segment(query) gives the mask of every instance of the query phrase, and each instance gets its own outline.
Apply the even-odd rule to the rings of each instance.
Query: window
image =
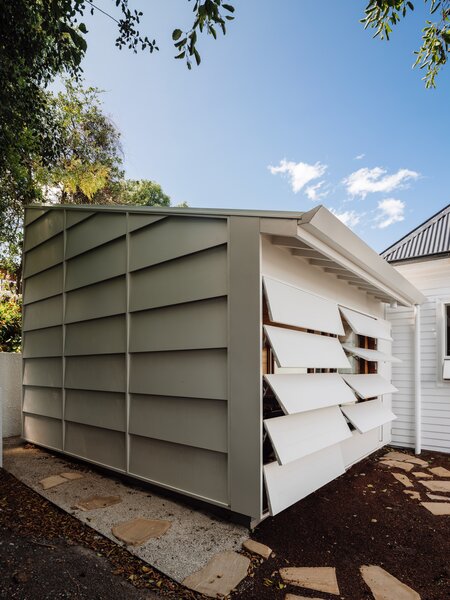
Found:
[[[446,304],[444,307],[444,326],[445,346],[445,358],[450,358],[450,304]]]
[[[450,303],[442,303],[442,322],[441,334],[442,370],[442,380],[446,381],[450,381]]]

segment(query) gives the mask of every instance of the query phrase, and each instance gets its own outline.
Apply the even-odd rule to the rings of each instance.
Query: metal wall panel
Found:
[[[127,226],[126,221],[126,214],[108,213],[97,213],[90,218],[81,222],[67,231],[66,250],[66,260],[102,245],[110,241],[125,235]]]
[[[203,399],[140,395],[132,394],[130,404],[130,433],[138,435],[221,452],[227,452],[227,403],[222,400],[207,400]]]
[[[209,219],[190,217],[188,224],[185,217],[172,217],[151,225],[147,228],[138,230],[130,235],[130,255],[129,262],[131,271],[154,265],[159,263],[190,254],[227,242],[228,236],[227,223],[226,219]]]
[[[57,327],[45,328],[24,332],[23,341],[23,358],[34,357],[45,357],[62,356],[62,345],[63,335],[62,326],[55,326]]]
[[[96,213],[83,210],[66,210],[66,228],[69,228],[74,225],[89,218]]]
[[[124,353],[126,350],[126,320],[125,315],[120,315],[70,324],[66,325],[65,348],[65,356],[80,355],[105,354],[113,354]]]
[[[49,327],[62,324],[63,316],[63,308],[62,295],[59,295],[24,306],[23,311],[23,330],[25,331]]]
[[[227,458],[226,454],[149,438],[131,435],[130,440],[130,472],[134,474],[169,488],[207,499],[226,504],[228,495],[227,490]]]
[[[131,232],[157,222],[165,218],[165,216],[161,215],[154,215],[138,214],[128,213],[128,231]]]
[[[126,431],[126,402],[124,393],[106,392],[87,390],[66,389],[65,406],[65,419],[69,421],[120,431]]]
[[[24,280],[24,304],[33,302],[59,294],[63,292],[63,267],[61,264],[28,278]]]
[[[227,291],[227,247],[223,245],[146,269],[130,273],[130,311],[135,311],[177,304],[226,295]]]
[[[126,280],[124,275],[116,278],[71,291],[66,294],[66,309],[65,322],[68,323],[93,319],[126,312]]]
[[[120,470],[125,470],[126,466],[125,449],[125,434],[121,432],[65,421],[65,451],[80,457],[85,458],[91,461]]]
[[[32,222],[38,219],[47,212],[49,211],[46,207],[45,209],[39,208],[32,208],[29,207],[25,208],[25,213],[24,222],[26,226],[30,225]]]
[[[29,413],[60,419],[62,418],[62,389],[54,388],[46,388],[25,386],[23,392],[23,411]]]
[[[353,310],[340,306],[340,311],[352,329],[356,334],[376,338],[392,341],[391,332],[391,325],[388,321],[378,318],[369,316]]]
[[[364,399],[398,391],[398,389],[380,375],[376,373],[371,374],[343,374],[342,376],[345,381],[360,397]]]
[[[29,441],[52,448],[60,450],[62,449],[62,422],[59,420],[38,415],[28,414],[24,413],[23,418],[23,426],[24,438]]]
[[[196,398],[227,399],[227,351],[220,349],[203,350],[142,353],[130,355],[130,392],[154,395],[182,396]]]
[[[26,358],[23,360],[24,366],[24,370],[23,381],[24,385],[28,385],[50,387],[62,387],[62,358]]]
[[[36,221],[28,225],[26,239],[24,242],[24,250],[27,251],[36,246],[49,239],[62,231],[64,227],[64,215],[63,211],[50,211]]]
[[[228,334],[227,327],[227,301],[225,297],[167,307],[131,313],[130,334],[130,352],[138,352],[172,350],[179,350],[226,347]]]
[[[71,259],[67,261],[66,288],[67,291],[89,285],[104,280],[112,278],[125,273],[126,269],[126,246],[125,239],[118,239]]]
[[[386,406],[385,407],[380,399],[376,399],[340,407],[343,413],[357,430],[362,434],[367,432],[395,419],[396,419],[396,415]]]
[[[65,385],[68,388],[92,390],[126,392],[126,362],[124,354],[111,355],[89,356],[74,356],[66,358]]]
[[[25,278],[47,269],[63,261],[64,247],[63,234],[59,234],[29,251],[25,253],[24,270],[24,276]]]

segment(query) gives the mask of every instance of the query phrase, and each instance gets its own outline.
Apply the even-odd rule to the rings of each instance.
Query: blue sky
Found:
[[[202,57],[201,65],[189,72],[182,61],[175,61],[170,32],[176,27],[187,29],[192,21],[191,4],[185,0],[156,0],[149,2],[132,0],[131,5],[143,9],[142,30],[157,39],[161,51],[153,54],[136,54],[114,48],[115,23],[100,14],[85,19],[89,30],[87,56],[83,65],[86,82],[104,90],[104,107],[122,133],[127,177],[152,179],[160,183],[175,203],[186,201],[190,206],[293,210],[306,211],[321,203],[338,213],[361,237],[379,252],[449,202],[448,171],[450,148],[450,67],[439,76],[437,90],[425,90],[419,71],[411,69],[426,13],[418,0],[415,11],[395,31],[389,44],[373,39],[359,22],[366,2],[348,2],[301,0],[234,0],[236,18],[226,36],[214,40],[205,36],[198,44]],[[114,13],[113,0],[98,0],[98,5]]]

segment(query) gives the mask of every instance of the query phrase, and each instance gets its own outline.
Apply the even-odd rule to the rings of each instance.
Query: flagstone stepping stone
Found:
[[[430,493],[427,492],[427,496],[432,500],[437,500],[450,501],[450,497],[443,496]]]
[[[285,596],[285,600],[323,600],[319,598],[312,598],[303,596],[299,596],[294,594],[288,594]]]
[[[406,487],[414,487],[414,486],[410,479],[405,475],[401,473],[392,473],[393,477],[396,479]]]
[[[242,555],[232,551],[224,551],[214,556],[203,568],[184,579],[183,585],[193,590],[213,598],[226,596],[246,577],[250,563],[250,559]]]
[[[336,569],[332,567],[288,567],[280,569],[280,575],[284,582],[293,585],[310,589],[317,591],[338,595],[340,594],[336,576]]]
[[[442,516],[443,515],[450,515],[450,502],[421,502],[422,507],[423,506],[433,514]]]
[[[83,474],[76,472],[72,471],[74,472],[69,472],[61,473],[60,476],[68,480],[76,480],[80,479],[84,477]]]
[[[120,496],[92,496],[79,500],[73,507],[83,511],[87,511],[94,510],[111,506],[119,503],[122,501]]]
[[[264,559],[268,559],[272,553],[272,549],[265,545],[253,540],[249,539],[243,542],[242,547],[246,550],[251,553],[256,554],[264,558]]]
[[[413,456],[403,453],[392,451],[385,455],[379,460],[383,460],[390,459],[400,461],[404,461],[420,465],[421,466],[428,466],[428,462],[415,456]]]
[[[412,475],[413,475],[417,478],[432,478],[432,475],[428,473],[417,471],[419,472],[413,472]]]
[[[420,600],[420,595],[412,589],[403,583],[379,566],[361,566],[360,571],[365,582],[371,590],[375,600]]]
[[[416,491],[407,490],[403,490],[403,492],[411,497],[411,499],[416,500],[420,500],[420,492]]]
[[[430,491],[437,492],[450,492],[450,481],[444,481],[432,480],[430,481],[420,481],[421,484],[427,487]]]
[[[43,490],[46,490],[68,482],[68,479],[65,478],[59,475],[53,475],[40,480],[39,482]]]
[[[443,467],[436,467],[432,468],[429,468],[430,472],[439,477],[450,478],[450,470],[447,469]]]
[[[401,461],[393,460],[383,460],[379,463],[383,465],[394,468],[398,468],[408,472],[412,470],[414,468],[413,464]]]
[[[172,523],[166,520],[151,520],[143,518],[139,518],[121,523],[112,528],[112,532],[115,537],[128,545],[137,546],[141,545],[152,538],[158,538],[165,534],[170,527]]]

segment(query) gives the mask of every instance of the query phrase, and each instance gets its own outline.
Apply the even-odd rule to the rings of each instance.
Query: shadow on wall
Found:
[[[22,371],[22,354],[18,353],[12,353],[0,352],[0,403],[2,410],[2,419],[0,420],[3,438],[14,436],[21,435],[21,393]]]

